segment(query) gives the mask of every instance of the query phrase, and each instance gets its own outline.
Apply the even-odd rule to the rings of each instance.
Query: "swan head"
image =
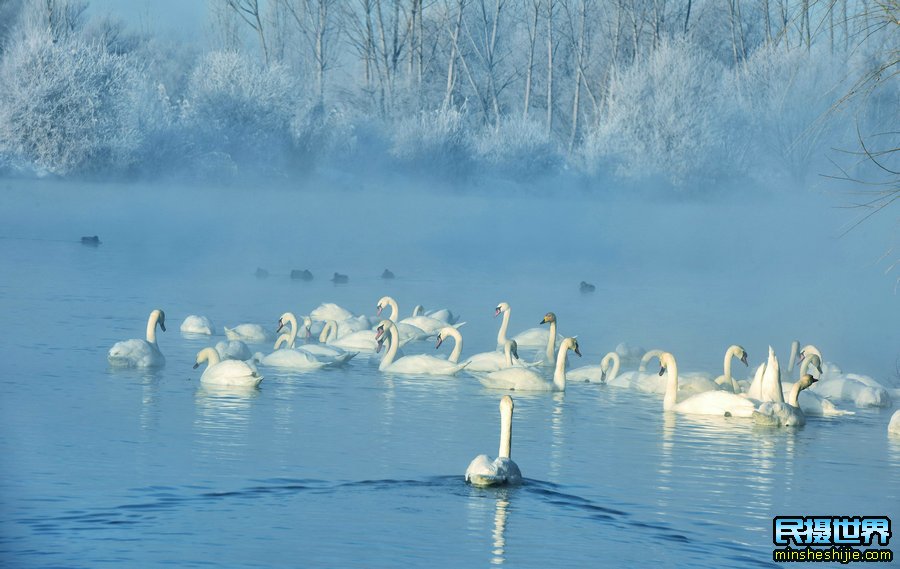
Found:
[[[165,312],[161,309],[155,309],[151,314],[157,314],[157,323],[162,331],[164,332],[166,331],[165,322]]]
[[[383,319],[379,324],[376,329],[376,339],[381,339],[393,324],[389,319]]]
[[[495,309],[495,317],[509,310],[510,309],[510,305],[509,304],[505,302],[500,302]]]
[[[504,395],[500,401],[499,407],[502,414],[512,414],[514,407],[514,403],[512,398],[508,395]]]
[[[659,355],[660,365],[659,376],[663,376],[667,370],[669,365],[674,362],[674,356],[670,353],[664,352]]]
[[[276,330],[276,333],[280,332],[282,328],[286,326],[288,322],[293,321],[291,320],[296,320],[294,316],[291,312],[286,312],[282,314],[278,321],[278,326]]]
[[[557,319],[555,314],[553,312],[549,312],[544,315],[543,319],[539,322],[539,326],[541,324],[547,323],[556,322]]]
[[[798,355],[798,361],[801,361],[805,358],[813,355],[818,356],[821,361],[822,355],[817,346],[811,345],[805,345],[800,351]]]
[[[800,378],[799,383],[800,390],[806,389],[810,387],[814,383],[819,380],[809,374],[805,374]]]
[[[307,339],[310,338],[311,334],[312,319],[308,316],[303,316],[303,327],[305,332],[305,336]]]
[[[574,351],[575,354],[581,357],[582,355],[579,349],[579,345],[576,338],[571,337],[569,338],[565,338],[561,344],[561,348],[564,347],[567,349]]]
[[[388,306],[391,302],[392,298],[388,296],[384,296],[377,302],[376,307],[377,310],[376,315],[380,315],[384,308]]]
[[[218,353],[214,348],[207,347],[199,351],[196,357],[195,364],[193,365],[193,369],[197,369],[202,363],[209,361],[211,366],[220,362],[219,358]]]
[[[746,350],[742,347],[740,346],[736,346],[739,350],[738,354],[740,355],[740,360],[745,366],[749,367],[748,358],[748,354]]]

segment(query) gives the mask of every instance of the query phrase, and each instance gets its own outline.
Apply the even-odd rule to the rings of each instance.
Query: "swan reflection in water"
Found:
[[[506,529],[512,496],[516,489],[511,487],[497,487],[488,489],[479,489],[473,488],[469,501],[469,506],[474,517],[470,522],[470,529],[472,533],[480,536],[484,535],[487,528],[487,521],[489,503],[488,498],[493,498],[494,507],[493,524],[490,530],[490,565],[501,565],[505,562],[506,554]]]
[[[206,384],[198,387],[195,396],[197,414],[194,422],[198,441],[204,449],[204,454],[219,458],[239,458],[243,456],[242,449],[247,446],[246,438],[250,420],[251,402],[260,394],[256,387],[242,386],[219,386]]]

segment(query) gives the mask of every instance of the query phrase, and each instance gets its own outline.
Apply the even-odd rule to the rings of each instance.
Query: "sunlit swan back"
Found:
[[[542,375],[530,368],[515,366],[492,372],[486,375],[477,375],[478,380],[486,387],[494,389],[502,389],[524,391],[564,391],[566,387],[566,367],[568,350],[573,350],[580,358],[581,354],[576,338],[564,338],[560,345],[556,361],[556,365],[552,381],[546,380]]]
[[[111,365],[117,367],[161,367],[165,365],[166,361],[157,344],[156,335],[156,325],[165,333],[165,313],[159,309],[155,309],[150,314],[146,329],[146,339],[132,339],[118,342],[108,351],[108,360]]]
[[[204,316],[196,315],[188,315],[183,321],[180,327],[180,331],[185,334],[210,335],[215,335],[215,328],[210,319]]]
[[[428,355],[422,354],[397,358],[397,353],[399,346],[399,334],[396,326],[392,321],[385,319],[379,324],[376,335],[381,339],[385,335],[390,335],[390,346],[379,366],[379,370],[389,373],[415,375],[429,375],[452,376],[461,370],[465,365]]]
[[[497,458],[492,460],[486,455],[482,454],[474,458],[466,469],[465,480],[472,485],[482,487],[501,485],[512,485],[521,483],[522,479],[521,471],[517,465],[511,458],[512,419],[514,407],[513,399],[508,395],[504,395],[500,402],[501,423],[500,436],[500,444]]]
[[[668,374],[667,383],[663,404],[663,410],[689,414],[699,414],[723,416],[750,417],[755,409],[755,403],[749,399],[726,391],[708,391],[694,395],[681,402],[677,402],[678,386],[678,374],[676,361],[672,353],[664,352],[660,357],[661,368],[658,375]]]

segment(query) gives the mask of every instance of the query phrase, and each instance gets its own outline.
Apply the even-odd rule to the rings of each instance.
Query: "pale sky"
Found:
[[[147,31],[164,36],[170,33],[182,40],[194,39],[202,42],[205,36],[208,4],[207,0],[89,0],[89,14],[98,15],[107,13],[115,15],[123,19],[134,29],[140,31]]]

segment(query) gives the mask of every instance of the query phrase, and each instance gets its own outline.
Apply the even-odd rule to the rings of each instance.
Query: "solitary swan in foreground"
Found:
[[[220,360],[218,352],[213,348],[206,347],[198,353],[193,368],[197,369],[203,361],[208,364],[200,379],[201,383],[223,386],[229,386],[256,387],[263,379],[254,366],[248,362],[237,360]]]
[[[519,467],[510,457],[511,447],[511,427],[514,404],[512,398],[508,395],[504,395],[501,399],[500,404],[501,422],[500,445],[497,459],[491,460],[486,454],[479,455],[472,460],[465,473],[465,481],[475,486],[484,487],[508,484],[513,485],[521,483],[522,477]]]
[[[211,335],[215,334],[215,328],[211,321],[206,316],[192,315],[188,315],[181,324],[180,329],[181,332],[187,334],[194,334]]]
[[[665,352],[659,356],[661,367],[658,375],[668,374],[666,390],[663,403],[663,411],[673,411],[688,414],[698,414],[743,417],[751,417],[757,403],[746,397],[723,391],[708,391],[694,395],[681,402],[677,402],[678,386],[678,374],[676,360],[671,353]]]
[[[402,357],[395,360],[399,346],[399,335],[396,324],[389,320],[383,320],[378,327],[376,333],[379,340],[379,351],[386,335],[390,335],[390,346],[379,366],[379,370],[388,373],[418,375],[437,375],[450,376],[454,375],[466,365],[460,364],[429,355],[422,354]]]
[[[159,309],[155,309],[150,313],[146,330],[146,340],[132,339],[118,342],[108,351],[108,360],[110,365],[118,367],[161,367],[165,365],[166,361],[157,344],[156,337],[156,330],[157,323],[161,330],[165,333],[165,313]]]
[[[515,366],[507,368],[484,375],[477,376],[478,380],[486,387],[494,389],[503,389],[525,391],[565,391],[566,385],[566,374],[565,370],[568,350],[573,350],[580,358],[581,354],[576,338],[566,338],[560,343],[555,370],[552,381],[546,379],[540,374],[529,368]]]

